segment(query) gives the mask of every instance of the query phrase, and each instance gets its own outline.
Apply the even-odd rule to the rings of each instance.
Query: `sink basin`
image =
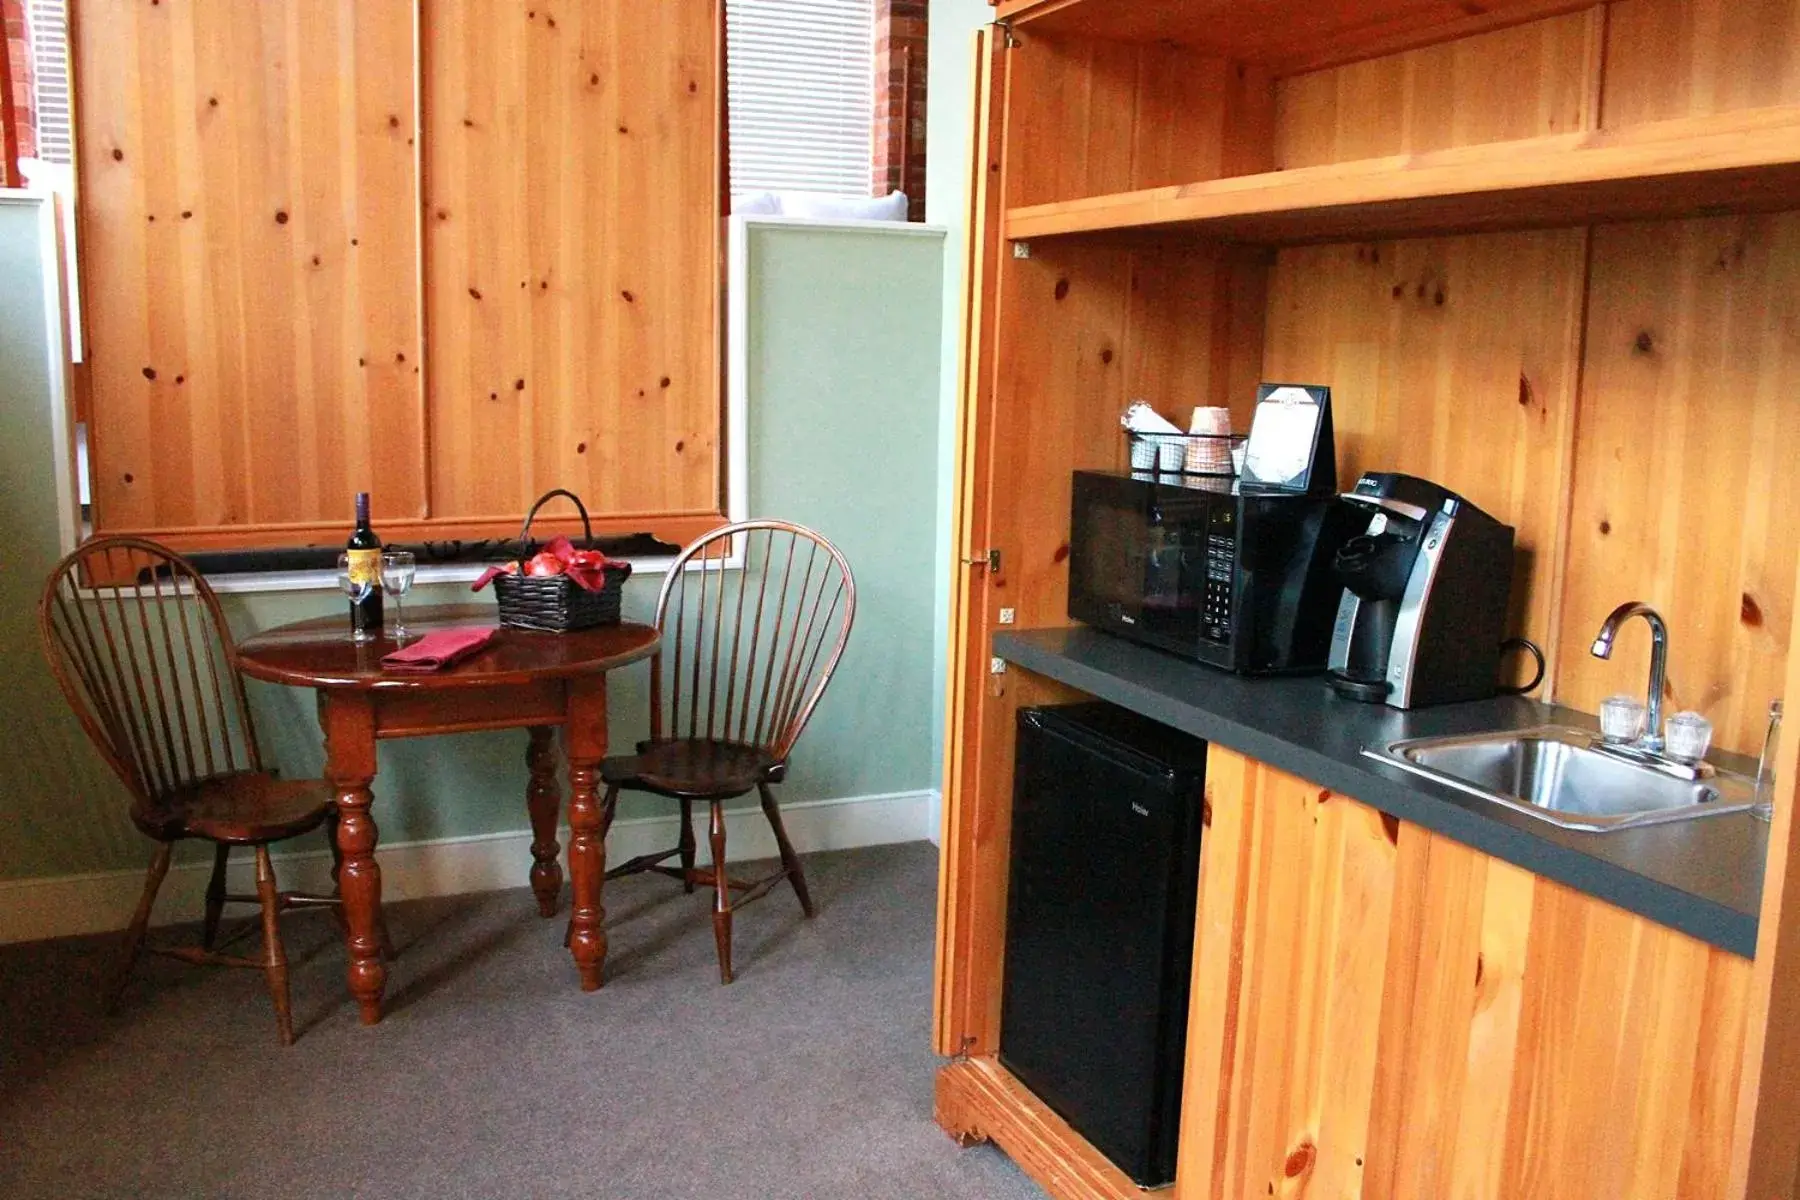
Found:
[[[1754,782],[1746,777],[1719,770],[1704,778],[1688,779],[1659,768],[1597,749],[1594,733],[1572,728],[1548,726],[1500,733],[1404,740],[1363,751],[1367,756],[1566,828],[1600,832],[1746,811],[1754,801]]]

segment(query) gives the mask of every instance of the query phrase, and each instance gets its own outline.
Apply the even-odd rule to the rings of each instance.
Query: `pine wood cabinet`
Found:
[[[1612,605],[1634,597],[1658,606],[1674,628],[1670,703],[1708,712],[1725,747],[1755,753],[1769,699],[1800,690],[1795,601],[1800,538],[1794,457],[1800,409],[1800,0],[1615,0],[1611,3],[1206,0],[1003,0],[981,46],[961,418],[936,1016],[940,1120],[958,1136],[992,1136],[1058,1196],[1129,1196],[1135,1189],[997,1063],[1014,711],[1070,695],[1057,683],[990,662],[1002,608],[1019,627],[1066,626],[1069,473],[1125,466],[1117,414],[1140,396],[1181,422],[1195,404],[1226,404],[1243,422],[1260,378],[1331,385],[1342,479],[1376,466],[1438,478],[1519,529],[1511,626],[1547,648],[1549,697],[1586,709],[1641,680],[1647,643],[1599,663],[1586,644]],[[1800,1101],[1779,1085],[1800,1070],[1800,899],[1787,902],[1792,803],[1777,806],[1756,959],[1744,960],[1222,751],[1210,779],[1179,1196],[1763,1197],[1791,1195],[1800,1154]],[[1306,865],[1301,883],[1265,870],[1276,851]],[[1794,781],[1795,737],[1777,764]]]

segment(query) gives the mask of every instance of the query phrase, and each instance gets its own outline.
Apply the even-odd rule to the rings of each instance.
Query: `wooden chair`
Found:
[[[157,843],[140,901],[123,938],[122,959],[106,1000],[114,1008],[145,945],[148,921],[176,842],[194,837],[216,844],[200,945],[151,949],[193,963],[249,967],[263,970],[284,1046],[293,1042],[285,953],[278,929],[278,914],[294,907],[337,904],[336,898],[277,891],[268,844],[325,827],[330,836],[336,819],[333,789],[323,780],[282,780],[263,768],[241,679],[233,663],[233,642],[215,594],[191,564],[155,542],[122,537],[93,540],[60,562],[47,581],[39,607],[40,637],[53,674],[95,747],[132,794],[132,822]],[[214,948],[224,907],[231,902],[260,905],[263,948],[259,959],[227,955]],[[255,848],[256,895],[227,893],[226,866],[234,845]]]
[[[818,533],[787,522],[758,520],[717,529],[682,552],[664,580],[655,615],[663,640],[651,666],[651,736],[634,755],[604,760],[603,830],[610,828],[622,789],[673,798],[680,805],[680,843],[672,849],[639,857],[607,872],[607,879],[649,870],[680,880],[690,894],[700,884],[714,889],[713,921],[722,984],[732,983],[731,938],[733,913],[766,893],[783,878],[790,880],[806,918],[815,916],[801,864],[783,826],[771,786],[785,778],[789,754],[829,683],[847,641],[856,605],[855,581],[845,557]],[[780,852],[781,868],[756,882],[733,881],[727,874],[724,802],[757,790]],[[692,804],[710,803],[711,870],[697,869]],[[722,569],[735,540],[745,556],[742,572]],[[680,868],[663,865],[679,855]]]

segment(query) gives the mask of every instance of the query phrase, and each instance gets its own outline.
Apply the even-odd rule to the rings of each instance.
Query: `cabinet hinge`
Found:
[[[998,574],[1001,568],[1001,552],[996,548],[978,552],[976,557],[964,558],[960,560],[964,565],[985,567],[989,571]]]
[[[993,25],[999,30],[1004,48],[1010,50],[1018,47],[1023,44],[1020,38],[1013,32],[1011,20],[996,20]]]

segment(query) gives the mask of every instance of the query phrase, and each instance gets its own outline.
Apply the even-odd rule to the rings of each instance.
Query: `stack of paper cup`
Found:
[[[1199,407],[1194,410],[1189,432],[1194,435],[1206,435],[1189,439],[1186,454],[1185,470],[1191,474],[1226,476],[1234,475],[1234,467],[1231,451],[1231,418],[1229,409],[1221,407]]]
[[[1131,466],[1135,471],[1181,472],[1186,441],[1178,427],[1162,417],[1144,401],[1138,400],[1129,407],[1120,422],[1131,434]]]

